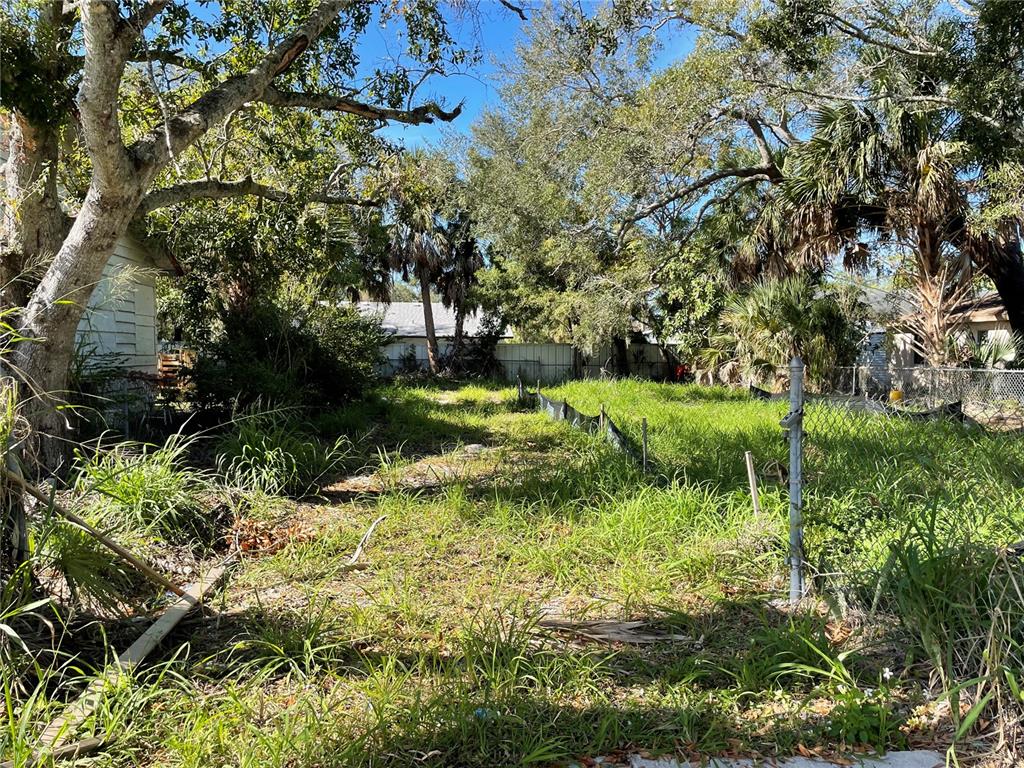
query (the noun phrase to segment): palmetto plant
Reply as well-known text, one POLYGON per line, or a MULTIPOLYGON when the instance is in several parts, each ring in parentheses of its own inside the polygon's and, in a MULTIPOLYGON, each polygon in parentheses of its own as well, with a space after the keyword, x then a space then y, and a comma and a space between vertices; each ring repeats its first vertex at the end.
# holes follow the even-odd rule
POLYGON ((1016 359, 1017 350, 1024 348, 1024 341, 1018 335, 995 335, 983 341, 977 341, 972 337, 968 337, 965 351, 969 363, 986 368, 994 368, 1003 366, 1012 362, 1016 359))
MULTIPOLYGON (((946 114, 932 106, 909 107, 896 99, 878 98, 868 106, 847 104, 819 109, 814 115, 813 136, 788 154, 781 194, 786 216, 765 219, 763 237, 774 236, 786 240, 791 260, 800 264, 823 265, 836 253, 843 253, 845 267, 864 267, 873 253, 895 255, 919 299, 919 309, 911 315, 909 329, 918 339, 921 350, 933 365, 948 363, 948 340, 955 330, 946 321, 952 310, 971 291, 972 263, 963 246, 963 228, 970 206, 964 172, 968 147, 964 143, 951 140, 946 114)), ((889 69, 884 87, 888 90, 912 91, 916 86, 906 72, 889 69)))
POLYGON ((712 335, 709 346, 701 355, 705 367, 718 371, 723 378, 740 378, 752 381, 769 381, 796 354, 803 358, 812 379, 820 379, 837 365, 849 364, 856 353, 857 344, 863 333, 862 323, 857 320, 864 317, 864 305, 855 297, 846 296, 839 291, 818 286, 801 277, 791 277, 780 280, 761 280, 745 293, 735 295, 727 304, 720 317, 718 332, 712 335))

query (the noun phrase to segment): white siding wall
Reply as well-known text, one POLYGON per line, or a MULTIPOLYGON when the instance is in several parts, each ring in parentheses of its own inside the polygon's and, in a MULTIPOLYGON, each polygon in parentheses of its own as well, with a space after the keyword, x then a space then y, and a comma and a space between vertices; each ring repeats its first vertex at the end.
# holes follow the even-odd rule
POLYGON ((104 268, 103 277, 95 289, 78 328, 77 339, 79 350, 86 357, 86 367, 112 366, 155 373, 157 368, 156 305, 155 288, 157 271, 151 258, 138 242, 130 238, 124 238, 117 243, 115 252, 104 268))

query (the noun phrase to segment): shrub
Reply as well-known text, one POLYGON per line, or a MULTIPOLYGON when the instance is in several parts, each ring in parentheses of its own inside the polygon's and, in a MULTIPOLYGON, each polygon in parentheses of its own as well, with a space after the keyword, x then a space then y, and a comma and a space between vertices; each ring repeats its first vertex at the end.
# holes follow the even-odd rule
POLYGON ((229 315, 224 319, 223 334, 201 351, 189 374, 195 401, 202 407, 228 408, 234 405, 248 406, 257 401, 279 405, 333 406, 350 401, 362 394, 375 378, 381 347, 387 338, 377 319, 362 317, 354 307, 317 304, 301 308, 269 304, 251 308, 243 314, 229 315))
POLYGON ((170 437, 162 447, 131 442, 121 443, 108 450, 100 450, 90 453, 76 451, 76 490, 83 492, 97 492, 105 497, 98 506, 105 523, 140 535, 157 536, 170 543, 209 539, 213 523, 204 507, 203 498, 211 488, 207 473, 187 467, 183 461, 194 440, 177 433, 170 437))
POLYGON ((236 417, 229 432, 220 439, 217 448, 217 464, 220 472, 230 484, 240 488, 270 495, 284 494, 298 496, 318 491, 326 477, 338 469, 351 454, 351 443, 343 436, 331 443, 321 442, 309 426, 295 420, 293 411, 279 410, 255 410, 236 417))

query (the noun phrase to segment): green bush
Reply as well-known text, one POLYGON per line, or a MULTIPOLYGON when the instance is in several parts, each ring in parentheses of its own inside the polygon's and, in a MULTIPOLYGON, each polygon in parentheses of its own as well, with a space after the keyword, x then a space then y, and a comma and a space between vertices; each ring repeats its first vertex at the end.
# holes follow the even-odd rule
POLYGON ((183 542, 209 539, 213 524, 203 500, 210 490, 209 474, 186 466, 185 458, 193 440, 178 433, 170 437, 162 447, 131 442, 120 443, 110 449, 76 453, 76 490, 86 493, 94 492, 103 496, 95 505, 105 524, 138 536, 155 536, 169 542, 183 542))
POLYGON ((201 352, 188 374, 194 399, 199 406, 224 409, 237 405, 246 406, 256 402, 313 407, 330 407, 353 400, 362 394, 375 379, 381 346, 387 338, 376 319, 362 317, 354 307, 319 305, 299 309, 270 304, 251 308, 244 314, 227 316, 224 320, 223 332, 201 352))
POLYGON ((346 437, 339 437, 332 443, 325 443, 317 438, 311 427, 295 420, 293 410, 254 410, 236 417, 229 432, 220 439, 217 446, 217 466, 227 482, 239 488, 269 495, 283 494, 301 496, 318 491, 325 479, 340 468, 351 453, 351 444, 346 437))

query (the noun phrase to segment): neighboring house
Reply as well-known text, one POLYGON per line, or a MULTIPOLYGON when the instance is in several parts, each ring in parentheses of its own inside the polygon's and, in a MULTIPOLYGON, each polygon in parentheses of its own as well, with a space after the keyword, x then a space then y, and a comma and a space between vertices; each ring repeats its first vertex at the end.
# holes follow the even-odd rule
MULTIPOLYGON (((560 381, 574 377, 599 377, 611 366, 611 348, 607 346, 585 357, 566 343, 512 342, 513 332, 505 330, 495 349, 495 357, 501 363, 504 379, 514 382, 517 376, 527 383, 560 381)), ((363 301, 356 306, 363 315, 379 317, 383 328, 393 334, 395 338, 382 350, 386 361, 380 373, 387 375, 410 369, 427 369, 427 345, 422 302, 395 302, 388 304, 363 301)), ((631 374, 665 379, 673 373, 656 344, 643 341, 641 336, 627 347, 631 374)), ((455 328, 455 312, 436 301, 432 308, 439 349, 442 355, 451 344, 455 328)), ((464 330, 467 338, 480 335, 484 317, 474 313, 466 316, 464 330)))
POLYGON ((157 373, 158 357, 156 318, 156 279, 161 274, 180 274, 181 270, 171 254, 160 246, 139 235, 129 234, 118 240, 114 252, 104 268, 102 278, 95 288, 78 327, 76 340, 83 369, 87 371, 101 369, 157 373))
MULTIPOLYGON (((892 294, 877 288, 865 289, 865 299, 871 308, 872 320, 863 342, 858 364, 868 369, 878 381, 888 381, 889 371, 913 368, 925 364, 925 360, 917 350, 912 333, 905 330, 911 323, 908 319, 914 309, 914 303, 909 296, 892 294)), ((997 293, 989 292, 951 309, 949 316, 950 326, 958 338, 968 337, 974 342, 980 344, 993 341, 1010 339, 1011 329, 1003 303, 997 293)))
MULTIPOLYGON (((155 287, 157 274, 181 274, 181 269, 171 254, 164 248, 138 233, 128 233, 116 242, 115 251, 104 268, 102 278, 94 290, 77 330, 76 343, 84 370, 108 369, 133 370, 156 374, 158 365, 156 330, 156 306, 155 287)), ((7 162, 6 144, 0 133, 0 168, 7 162)))
POLYGON ((988 292, 952 312, 951 316, 978 344, 998 339, 1009 340, 1012 333, 1006 310, 997 292, 988 292))
POLYGON ((874 285, 861 285, 862 300, 868 305, 869 320, 866 333, 861 343, 861 350, 856 364, 880 375, 891 367, 898 368, 915 365, 912 339, 911 335, 894 330, 896 319, 913 311, 913 301, 907 294, 891 291, 874 285))
MULTIPOLYGON (((427 366, 427 343, 422 302, 393 302, 389 304, 379 302, 361 301, 357 306, 361 314, 380 318, 382 328, 393 335, 392 341, 381 351, 394 367, 399 367, 400 361, 407 361, 411 365, 415 360, 419 367, 427 366)), ((452 342, 455 332, 456 319, 454 309, 446 308, 440 301, 431 304, 439 352, 443 355, 452 342)), ((481 331, 483 318, 479 313, 468 313, 464 321, 464 333, 466 338, 478 336, 481 331)), ((501 338, 508 339, 512 337, 511 331, 505 331, 501 338)))

